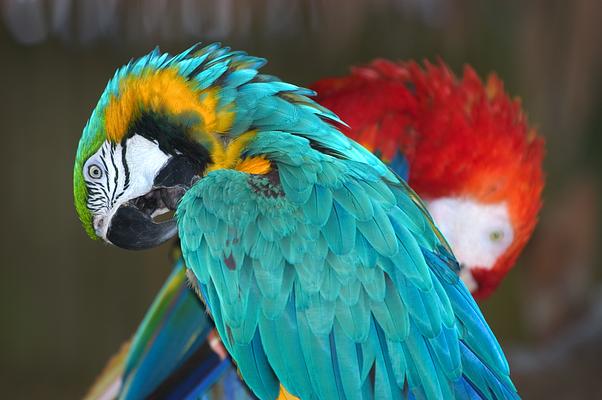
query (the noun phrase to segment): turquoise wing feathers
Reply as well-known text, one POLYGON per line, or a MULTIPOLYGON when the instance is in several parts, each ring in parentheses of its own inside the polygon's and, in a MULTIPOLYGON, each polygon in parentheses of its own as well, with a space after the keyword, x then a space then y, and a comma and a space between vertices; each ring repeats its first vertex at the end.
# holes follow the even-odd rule
POLYGON ((186 269, 180 256, 176 262, 173 270, 157 295, 132 339, 131 343, 125 350, 126 357, 114 360, 103 373, 86 398, 90 400, 114 398, 135 400, 144 398, 185 399, 195 399, 210 400, 214 399, 247 400, 254 399, 237 374, 235 367, 229 359, 222 360, 211 348, 208 333, 214 326, 203 305, 188 283, 186 276, 186 269))
POLYGON ((180 258, 145 316, 133 338, 125 364, 119 398, 124 399, 139 399, 154 395, 173 392, 185 393, 204 381, 214 382, 210 372, 222 366, 222 361, 211 350, 206 343, 207 335, 213 327, 211 320, 204 311, 200 301, 186 283, 185 266, 180 258), (185 387, 185 380, 172 384, 167 378, 180 370, 184 370, 187 376, 192 376, 195 382, 191 382, 189 388, 185 387), (194 357, 203 359, 193 368, 188 368, 184 363, 194 357))
POLYGON ((249 155, 265 155, 278 166, 268 175, 250 175, 229 169, 210 173, 187 192, 178 209, 178 223, 184 257, 200 282, 201 290, 224 343, 250 388, 262 399, 276 399, 280 381, 290 393, 304 399, 359 398, 517 398, 503 354, 474 301, 455 273, 455 261, 414 192, 364 149, 329 129, 304 131, 302 136, 280 131, 263 131, 247 149, 249 155), (314 150, 320 142, 329 144, 330 154, 314 150))

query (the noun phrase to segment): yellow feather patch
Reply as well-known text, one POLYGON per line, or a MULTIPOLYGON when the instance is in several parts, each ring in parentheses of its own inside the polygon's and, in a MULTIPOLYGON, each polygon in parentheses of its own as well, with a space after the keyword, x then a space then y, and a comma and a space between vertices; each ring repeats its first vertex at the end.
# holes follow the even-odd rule
POLYGON ((271 165, 270 161, 263 157, 252 157, 243 159, 236 165, 235 169, 239 171, 244 172, 249 174, 262 175, 269 173, 271 170, 271 165))
POLYGON ((105 123, 107 138, 115 142, 120 141, 126 133, 129 126, 143 111, 147 110, 177 117, 180 116, 198 118, 198 122, 191 127, 195 135, 199 135, 198 140, 205 142, 213 147, 218 145, 218 140, 212 133, 224 133, 232 126, 234 119, 233 107, 226 107, 218 113, 217 106, 219 99, 217 87, 211 87, 201 91, 196 89, 196 83, 181 76, 175 68, 169 68, 157 71, 149 68, 138 75, 133 75, 123 78, 119 86, 119 94, 111 98, 105 112, 105 123))
POLYGON ((286 390, 282 384, 280 386, 280 391, 278 396, 276 400, 299 400, 299 398, 291 394, 286 390))
POLYGON ((253 140, 257 132, 253 130, 242 134, 229 142, 226 148, 225 148, 220 144, 212 149, 211 155, 213 163, 209 165, 206 171, 209 172, 221 169, 239 169, 236 167, 244 161, 241 158, 241 154, 250 141, 253 140))

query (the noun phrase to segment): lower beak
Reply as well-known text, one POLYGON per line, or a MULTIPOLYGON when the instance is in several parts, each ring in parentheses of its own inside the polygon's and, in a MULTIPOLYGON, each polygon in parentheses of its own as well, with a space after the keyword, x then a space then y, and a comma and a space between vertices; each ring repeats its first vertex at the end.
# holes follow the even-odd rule
POLYGON ((474 277, 473 276, 469 268, 465 266, 462 266, 459 275, 464 284, 469 290, 471 293, 475 292, 478 288, 478 284, 474 277))
POLYGON ((163 222, 154 222, 153 217, 157 214, 175 210, 179 201, 191 186, 199 173, 198 166, 192 163, 185 156, 174 156, 161 170, 155 179, 152 190, 145 195, 129 201, 120 206, 111 219, 105 238, 111 243, 119 247, 130 250, 139 250, 152 248, 162 244, 177 235, 177 226, 175 217, 163 222))

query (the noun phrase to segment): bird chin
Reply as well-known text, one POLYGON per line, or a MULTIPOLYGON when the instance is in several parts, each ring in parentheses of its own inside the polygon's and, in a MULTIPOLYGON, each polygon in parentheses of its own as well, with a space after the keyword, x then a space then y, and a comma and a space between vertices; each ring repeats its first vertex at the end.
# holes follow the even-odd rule
POLYGON ((186 192, 198 178, 198 168, 185 157, 178 155, 171 158, 156 176, 151 190, 146 194, 130 200, 121 205, 113 215, 108 228, 106 236, 107 241, 116 246, 130 250, 140 250, 152 248, 160 245, 177 235, 177 227, 174 212, 177 208, 179 202, 186 192))

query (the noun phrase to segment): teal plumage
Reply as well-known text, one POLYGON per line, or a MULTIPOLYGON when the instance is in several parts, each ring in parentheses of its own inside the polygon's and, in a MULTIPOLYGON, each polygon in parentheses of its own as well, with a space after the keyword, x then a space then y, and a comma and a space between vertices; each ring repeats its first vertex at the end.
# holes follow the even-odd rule
MULTIPOLYGON (((421 201, 405 182, 363 147, 345 137, 336 127, 343 123, 333 113, 310 100, 311 91, 256 72, 265 61, 215 45, 199 50, 195 47, 173 58, 155 51, 119 70, 100 101, 106 103, 126 74, 136 74, 146 68, 177 68, 179 74, 201 89, 216 88, 217 110, 235 118, 225 131, 216 133, 218 143, 227 145, 251 130, 253 138, 244 144, 239 159, 268 159, 271 169, 253 174, 237 170, 231 165, 213 168, 189 189, 179 203, 176 215, 184 260, 198 281, 198 288, 222 340, 248 386, 260 399, 275 399, 283 385, 290 393, 303 399, 474 398, 518 398, 503 353, 468 291, 456 276, 457 264, 421 201)), ((90 143, 98 131, 86 128, 82 143, 90 143)), ((213 132, 205 132, 201 145, 213 132)))
POLYGON ((280 382, 293 394, 302 398, 395 398, 403 395, 419 398, 446 398, 468 394, 485 398, 518 398, 508 375, 508 366, 500 348, 467 290, 453 273, 454 261, 417 196, 378 159, 335 129, 331 123, 339 119, 304 96, 309 92, 277 80, 265 80, 242 84, 234 101, 239 111, 235 125, 257 129, 257 136, 245 149, 246 156, 264 156, 272 162, 273 170, 267 175, 254 175, 232 170, 211 171, 187 192, 176 211, 184 257, 204 288, 218 331, 250 388, 262 399, 276 398, 280 382), (238 251, 234 265, 225 263, 230 251, 238 251), (209 247, 199 263, 199 243, 206 243, 209 247), (245 274, 244 286, 238 277, 245 274))

